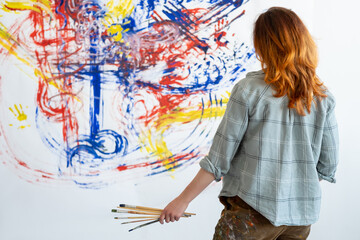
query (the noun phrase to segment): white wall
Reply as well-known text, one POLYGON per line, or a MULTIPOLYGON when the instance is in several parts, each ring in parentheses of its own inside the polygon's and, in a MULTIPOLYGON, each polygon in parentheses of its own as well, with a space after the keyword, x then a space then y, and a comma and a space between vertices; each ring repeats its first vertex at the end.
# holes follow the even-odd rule
POLYGON ((336 110, 340 133, 340 161, 337 174, 337 184, 332 184, 322 183, 323 191, 323 196, 320 220, 313 228, 312 234, 310 239, 325 239, 332 240, 341 239, 358 240, 360 237, 357 231, 358 227, 360 211, 359 203, 360 193, 358 171, 360 168, 360 142, 358 138, 360 135, 359 121, 360 115, 359 111, 360 101, 358 90, 360 87, 360 77, 357 71, 359 70, 360 40, 360 28, 356 26, 360 23, 360 19, 358 10, 360 5, 355 1, 315 1, 314 22, 314 27, 313 32, 319 46, 320 58, 320 62, 318 74, 326 83, 337 99, 337 106, 336 110))
MULTIPOLYGON (((199 168, 196 164, 176 174, 175 178, 165 177, 158 177, 142 181, 136 185, 126 182, 100 190, 85 190, 74 187, 61 188, 32 184, 23 181, 3 166, 0 166, 0 239, 4 240, 19 239, 89 239, 135 239, 149 240, 176 239, 190 239, 203 240, 210 239, 222 208, 217 199, 221 185, 215 183, 189 205, 188 211, 197 213, 197 216, 174 223, 163 225, 158 224, 128 233, 129 226, 121 225, 113 219, 109 210, 121 202, 130 202, 145 205, 163 207, 183 189, 199 168)), ((320 55, 320 65, 317 73, 337 98, 337 114, 340 131, 341 151, 336 185, 322 181, 323 197, 321 214, 319 222, 313 225, 309 240, 337 240, 341 239, 352 240, 360 239, 358 232, 360 209, 358 202, 360 197, 359 181, 360 157, 360 128, 358 124, 360 100, 358 92, 360 88, 360 78, 357 72, 360 53, 360 18, 355 1, 316 0, 310 1, 260 1, 252 0, 247 8, 248 18, 255 17, 255 11, 271 6, 283 6, 291 8, 300 15, 308 26, 318 44, 320 55)))

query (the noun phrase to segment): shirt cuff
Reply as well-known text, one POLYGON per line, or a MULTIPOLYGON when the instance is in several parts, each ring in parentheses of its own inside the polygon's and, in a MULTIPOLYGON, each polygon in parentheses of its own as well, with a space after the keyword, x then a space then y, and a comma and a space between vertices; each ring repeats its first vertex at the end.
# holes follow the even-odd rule
POLYGON ((214 165, 206 155, 200 162, 200 167, 209 172, 213 174, 215 178, 215 181, 218 182, 221 180, 222 174, 221 176, 221 171, 220 169, 215 167, 214 165))
POLYGON ((319 179, 322 179, 327 181, 331 183, 336 183, 336 179, 335 178, 330 176, 326 176, 318 172, 318 175, 319 179))

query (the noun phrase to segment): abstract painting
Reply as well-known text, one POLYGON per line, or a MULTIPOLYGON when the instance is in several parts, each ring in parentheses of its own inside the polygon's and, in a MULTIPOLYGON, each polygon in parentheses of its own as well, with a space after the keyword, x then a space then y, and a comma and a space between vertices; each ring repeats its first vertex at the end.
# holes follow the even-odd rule
POLYGON ((170 175, 197 162, 207 154, 214 134, 224 112, 232 87, 256 60, 254 49, 239 32, 238 25, 246 15, 246 1, 235 0, 62 0, 1 0, 0 16, 0 162, 26 182, 44 184, 74 184, 82 188, 98 189, 117 182, 165 174, 170 175))

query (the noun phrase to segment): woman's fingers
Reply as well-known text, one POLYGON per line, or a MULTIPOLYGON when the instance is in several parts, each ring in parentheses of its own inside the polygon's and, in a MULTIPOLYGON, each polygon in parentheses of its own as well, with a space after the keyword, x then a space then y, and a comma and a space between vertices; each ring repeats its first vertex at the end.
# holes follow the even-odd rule
POLYGON ((176 198, 166 206, 164 210, 162 212, 159 219, 160 223, 163 224, 165 220, 166 223, 177 221, 180 219, 184 212, 187 207, 188 203, 185 202, 179 198, 176 198))
POLYGON ((162 224, 164 224, 164 220, 165 216, 164 212, 162 212, 159 218, 159 222, 162 224))
POLYGON ((165 223, 169 223, 171 219, 170 214, 166 214, 165 220, 167 222, 165 223))
POLYGON ((177 216, 170 213, 163 212, 160 216, 159 218, 159 222, 162 224, 163 224, 165 220, 166 223, 172 222, 179 221, 180 217, 181 216, 177 216))

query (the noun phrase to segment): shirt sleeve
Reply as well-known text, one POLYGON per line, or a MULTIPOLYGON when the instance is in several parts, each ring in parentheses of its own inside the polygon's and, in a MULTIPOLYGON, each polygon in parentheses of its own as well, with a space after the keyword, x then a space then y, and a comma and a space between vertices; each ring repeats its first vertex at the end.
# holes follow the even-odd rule
POLYGON ((321 149, 319 160, 317 166, 317 170, 319 179, 323 179, 332 183, 336 182, 335 178, 335 174, 338 162, 339 154, 338 155, 339 145, 338 127, 335 115, 335 102, 334 102, 327 114, 326 118, 325 123, 323 134, 321 149))
POLYGON ((208 155, 200 161, 200 167, 209 172, 213 173, 216 181, 220 181, 222 176, 226 174, 230 168, 230 164, 237 150, 247 128, 248 124, 248 105, 246 99, 245 93, 240 84, 241 80, 233 89, 230 96, 225 113, 215 135, 208 155))

